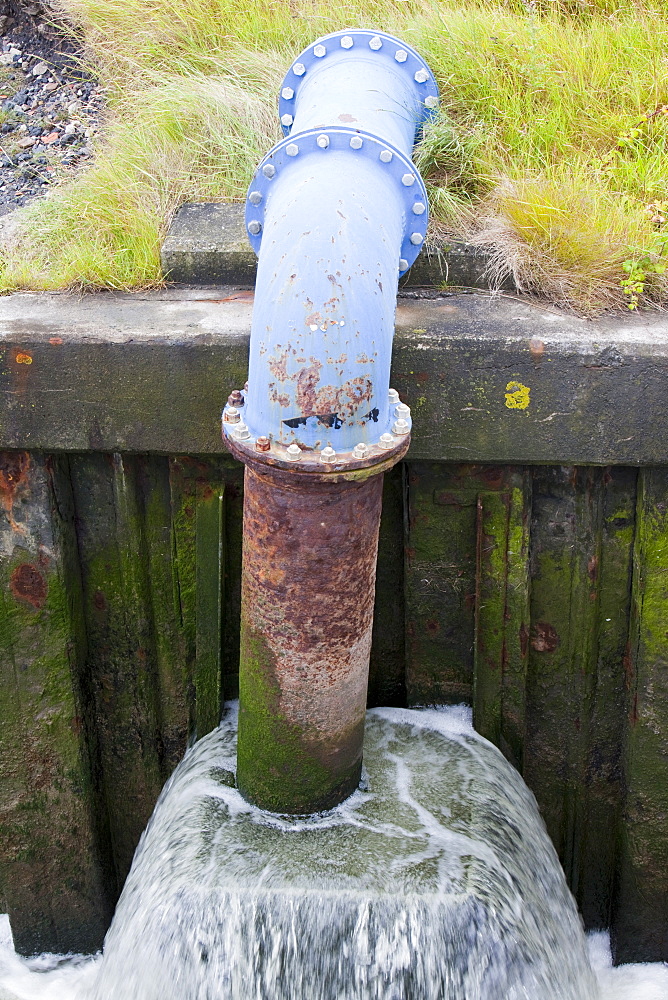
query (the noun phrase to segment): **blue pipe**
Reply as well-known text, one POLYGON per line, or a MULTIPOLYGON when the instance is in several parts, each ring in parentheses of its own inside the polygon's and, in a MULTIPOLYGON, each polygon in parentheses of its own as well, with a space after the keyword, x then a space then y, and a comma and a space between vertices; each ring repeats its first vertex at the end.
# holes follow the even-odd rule
POLYGON ((330 471, 376 464, 405 451, 411 427, 410 412, 388 387, 398 279, 413 263, 425 238, 428 214, 425 187, 410 158, 415 138, 438 105, 438 90, 431 72, 413 48, 382 32, 348 30, 325 36, 306 49, 292 65, 281 86, 279 112, 286 137, 264 157, 249 188, 246 205, 246 230, 259 259, 252 325, 248 388, 230 401, 223 414, 223 430, 238 457, 253 456, 277 466, 330 471))

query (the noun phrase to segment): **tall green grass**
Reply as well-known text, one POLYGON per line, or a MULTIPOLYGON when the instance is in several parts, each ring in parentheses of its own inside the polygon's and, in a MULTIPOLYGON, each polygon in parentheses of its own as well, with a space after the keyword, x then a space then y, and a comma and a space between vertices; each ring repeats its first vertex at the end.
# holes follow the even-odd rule
POLYGON ((320 34, 346 26, 375 27, 402 35, 423 53, 436 73, 442 92, 442 111, 416 154, 428 184, 435 227, 454 236, 470 239, 491 251, 493 277, 512 273, 521 286, 588 313, 630 302, 622 284, 631 263, 646 276, 640 302, 661 303, 666 293, 664 211, 668 206, 668 115, 661 109, 668 104, 668 0, 617 4, 607 0, 460 0, 382 0, 251 2, 220 0, 60 0, 63 13, 83 41, 87 58, 107 90, 109 123, 92 168, 29 212, 21 239, 5 254, 4 287, 50 287, 76 284, 130 288, 159 281, 159 246, 172 211, 184 200, 240 200, 258 159, 278 137, 276 90, 293 54, 320 34))

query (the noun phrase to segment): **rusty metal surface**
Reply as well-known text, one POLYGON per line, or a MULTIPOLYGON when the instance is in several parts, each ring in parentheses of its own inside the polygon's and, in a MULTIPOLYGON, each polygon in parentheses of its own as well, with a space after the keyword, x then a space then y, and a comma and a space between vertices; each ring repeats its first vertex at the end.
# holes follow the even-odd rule
POLYGON ((298 462, 290 460, 286 446, 265 436, 245 441, 237 440, 225 433, 226 425, 223 420, 223 442, 234 457, 245 463, 251 461, 284 470, 292 477, 301 475, 305 483, 319 477, 323 480, 358 480, 384 472, 395 466, 407 453, 411 440, 411 434, 393 436, 392 446, 384 450, 376 445, 368 446, 366 457, 357 459, 352 452, 336 453, 332 461, 325 463, 321 460, 320 452, 306 448, 302 448, 298 462))
POLYGON ((359 782, 373 612, 378 533, 383 475, 376 475, 360 483, 319 479, 250 462, 246 467, 245 484, 238 783, 246 798, 273 811, 303 813, 330 807, 351 793, 359 782))

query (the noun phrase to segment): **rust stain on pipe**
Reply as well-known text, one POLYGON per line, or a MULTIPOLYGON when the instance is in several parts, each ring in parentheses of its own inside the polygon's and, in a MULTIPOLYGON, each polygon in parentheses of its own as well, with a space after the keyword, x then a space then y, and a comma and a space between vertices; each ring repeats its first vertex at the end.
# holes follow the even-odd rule
POLYGON ((289 813, 312 812, 331 807, 352 792, 359 784, 373 612, 378 534, 383 474, 374 475, 362 482, 327 481, 326 477, 284 470, 248 462, 245 473, 238 784, 245 797, 264 808, 289 813))

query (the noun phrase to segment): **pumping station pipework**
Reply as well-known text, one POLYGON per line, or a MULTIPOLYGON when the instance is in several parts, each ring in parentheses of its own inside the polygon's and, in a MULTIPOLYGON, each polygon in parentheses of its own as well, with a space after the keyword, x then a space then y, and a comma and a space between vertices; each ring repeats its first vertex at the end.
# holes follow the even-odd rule
POLYGON ((237 780, 242 795, 265 810, 305 814, 332 807, 350 794, 360 782, 383 476, 409 449, 411 412, 389 385, 398 280, 414 261, 425 238, 428 212, 425 187, 410 157, 417 136, 438 105, 438 86, 423 59, 410 46, 382 32, 350 29, 320 38, 294 61, 281 86, 279 111, 285 136, 261 161, 247 194, 246 227, 258 261, 247 386, 231 393, 223 414, 223 437, 231 453, 245 463, 239 717, 237 780))

